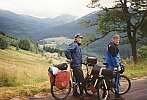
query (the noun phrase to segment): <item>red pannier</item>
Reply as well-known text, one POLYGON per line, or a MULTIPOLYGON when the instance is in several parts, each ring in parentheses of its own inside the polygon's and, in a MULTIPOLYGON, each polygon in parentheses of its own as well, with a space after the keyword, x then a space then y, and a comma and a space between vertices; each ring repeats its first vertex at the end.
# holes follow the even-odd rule
POLYGON ((62 72, 58 72, 58 73, 55 77, 55 85, 58 89, 62 89, 66 88, 69 84, 70 78, 70 72, 68 71, 60 71, 62 72))

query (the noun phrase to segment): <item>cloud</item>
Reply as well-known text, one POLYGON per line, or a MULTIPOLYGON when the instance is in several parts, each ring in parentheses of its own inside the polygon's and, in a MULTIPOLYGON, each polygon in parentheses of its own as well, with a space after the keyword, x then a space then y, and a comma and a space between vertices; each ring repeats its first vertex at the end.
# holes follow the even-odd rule
POLYGON ((91 12, 95 10, 93 9, 87 8, 86 5, 90 2, 87 0, 0 0, 0 8, 3 9, 12 11, 17 13, 30 15, 34 16, 43 17, 50 17, 48 16, 52 17, 57 16, 63 14, 69 14, 77 16, 82 16, 91 12))

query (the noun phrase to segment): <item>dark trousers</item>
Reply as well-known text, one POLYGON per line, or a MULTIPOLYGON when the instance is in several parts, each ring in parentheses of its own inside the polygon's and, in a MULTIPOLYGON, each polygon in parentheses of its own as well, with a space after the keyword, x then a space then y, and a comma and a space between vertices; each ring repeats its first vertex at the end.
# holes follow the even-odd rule
MULTIPOLYGON (((78 86, 80 91, 80 95, 83 95, 84 87, 84 78, 83 71, 81 67, 76 67, 78 68, 74 68, 73 71, 73 81, 76 83, 78 83, 78 86)), ((76 86, 73 88, 73 92, 77 92, 77 88, 76 86)))

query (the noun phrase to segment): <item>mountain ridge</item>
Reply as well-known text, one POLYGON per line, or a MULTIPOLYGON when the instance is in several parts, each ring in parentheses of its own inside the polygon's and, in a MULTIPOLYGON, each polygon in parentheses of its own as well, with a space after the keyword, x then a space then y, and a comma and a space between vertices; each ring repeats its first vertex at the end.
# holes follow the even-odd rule
MULTIPOLYGON (((13 34, 17 36, 21 36, 30 37, 36 40, 37 40, 47 37, 51 37, 55 36, 51 34, 56 34, 52 28, 58 26, 66 24, 71 22, 75 20, 76 17, 74 16, 68 15, 58 16, 53 19, 50 19, 50 20, 51 21, 46 21, 50 18, 39 18, 26 15, 17 14, 10 11, 5 10, 1 10, 0 8, 0 31, 2 31, 8 33, 13 34)), ((62 33, 64 32, 60 32, 58 33, 62 33)))

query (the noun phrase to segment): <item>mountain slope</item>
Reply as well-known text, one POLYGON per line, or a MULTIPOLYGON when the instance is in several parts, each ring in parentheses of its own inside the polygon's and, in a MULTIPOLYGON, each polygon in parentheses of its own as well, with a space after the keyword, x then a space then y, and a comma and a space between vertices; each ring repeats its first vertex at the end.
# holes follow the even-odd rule
POLYGON ((65 15, 61 15, 51 19, 52 18, 44 18, 43 20, 48 22, 48 23, 53 25, 51 26, 57 26, 61 25, 72 22, 73 21, 76 19, 76 16, 69 15, 67 14, 63 14, 65 15))
POLYGON ((74 34, 79 33, 95 33, 96 31, 96 27, 86 27, 80 23, 82 22, 80 21, 88 21, 86 20, 96 21, 97 19, 97 12, 92 12, 94 13, 91 13, 80 18, 72 22, 66 24, 51 28, 51 29, 46 30, 48 34, 55 33, 52 35, 57 36, 64 36, 69 37, 71 38, 74 34))
POLYGON ((50 29, 53 27, 67 23, 68 23, 75 19, 75 17, 74 16, 66 15, 68 16, 62 15, 64 16, 59 16, 53 19, 48 18, 42 19, 30 16, 24 15, 15 14, 15 13, 9 11, 1 10, 0 11, 0 31, 7 33, 10 33, 17 36, 30 37, 34 39, 35 40, 39 40, 37 39, 43 38, 47 36, 51 37, 49 36, 51 35, 52 37, 52 32, 50 32, 50 29))
POLYGON ((44 30, 49 27, 48 23, 44 22, 43 22, 38 18, 33 17, 24 15, 19 15, 8 11, 0 10, 0 31, 6 32, 7 33, 11 33, 17 36, 33 37, 35 39, 38 37, 42 36, 42 30, 44 30), (36 35, 37 33, 37 37, 36 35))

